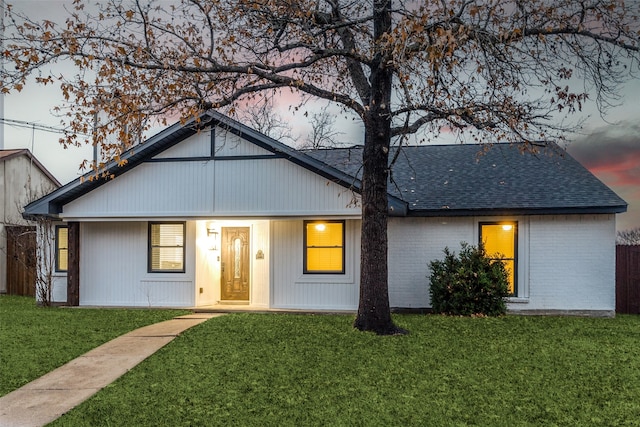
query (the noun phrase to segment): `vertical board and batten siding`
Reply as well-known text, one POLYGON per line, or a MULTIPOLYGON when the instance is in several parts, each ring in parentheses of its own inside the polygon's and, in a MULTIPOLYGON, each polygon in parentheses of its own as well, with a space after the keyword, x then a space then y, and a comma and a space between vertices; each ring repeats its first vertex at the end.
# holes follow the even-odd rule
POLYGON ((615 214, 605 215, 539 216, 530 217, 529 254, 530 303, 521 309, 552 310, 574 310, 615 311, 615 214))
POLYGON ((211 132, 210 128, 207 128, 190 137, 190 138, 167 149, 161 153, 153 157, 154 160, 161 159, 195 158, 211 157, 211 132))
POLYGON ((299 220, 281 221, 272 221, 271 243, 273 268, 272 273, 272 295, 271 300, 273 308, 312 309, 341 310, 355 310, 358 306, 360 258, 360 220, 347 220, 345 226, 345 275, 328 274, 322 275, 303 275, 303 221, 299 220))
POLYGON ((53 285, 52 294, 52 302, 59 303, 67 303, 67 276, 66 272, 54 272, 52 279, 52 287, 53 285))
MULTIPOLYGON (((195 260, 193 244, 186 244, 185 273, 147 273, 147 222, 89 222, 81 223, 80 295, 80 305, 156 307, 189 307, 194 305, 195 297, 195 260)), ((193 242, 195 238, 195 224, 188 221, 185 242, 193 242)))
POLYGON ((161 218, 178 217, 186 218, 219 216, 234 217, 325 215, 360 215, 360 207, 352 202, 354 197, 359 200, 351 191, 285 159, 271 158, 253 158, 239 159, 234 156, 249 156, 266 151, 233 135, 226 137, 223 153, 234 158, 221 160, 195 160, 175 161, 177 154, 198 153, 204 149, 207 136, 203 134, 196 134, 170 149, 174 152, 170 161, 155 161, 142 164, 130 171, 65 205, 62 215, 65 219, 157 217, 161 218), (191 151, 186 149, 192 142, 199 149, 191 151))
POLYGON ((64 206, 62 215, 65 219, 78 218, 105 218, 198 216, 211 214, 213 210, 213 167, 210 161, 187 161, 183 162, 153 162, 143 164, 71 202, 64 206))
POLYGON ((269 308, 270 304, 270 296, 271 258, 270 241, 271 237, 270 232, 270 221, 253 221, 251 228, 250 256, 251 262, 250 302, 253 307, 269 308), (259 252, 262 257, 257 256, 259 252))
POLYGON ((360 215, 360 206, 351 203, 353 195, 351 191, 284 159, 255 159, 251 160, 233 160, 216 162, 215 186, 215 215, 264 216, 313 215, 360 215))
POLYGON ((622 314, 640 314, 640 245, 618 245, 616 248, 616 312, 622 314))
MULTIPOLYGON (((195 221, 195 277, 196 299, 194 306, 214 305, 220 298, 219 285, 220 281, 219 264, 219 260, 220 252, 219 243, 214 241, 207 233, 207 221, 195 221)), ((190 245, 189 240, 185 244, 190 245)))
POLYGON ((215 132, 215 157, 236 156, 264 156, 273 155, 273 153, 254 144, 249 143, 236 134, 224 130, 219 127, 216 127, 215 132))

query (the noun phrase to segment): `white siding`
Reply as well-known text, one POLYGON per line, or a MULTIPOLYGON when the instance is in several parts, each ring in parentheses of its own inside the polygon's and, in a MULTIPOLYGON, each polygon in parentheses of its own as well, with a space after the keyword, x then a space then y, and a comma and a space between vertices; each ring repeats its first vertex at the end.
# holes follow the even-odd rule
POLYGON ((147 273, 147 222, 110 222, 108 223, 82 223, 80 229, 81 242, 80 269, 80 305, 163 307, 189 307, 195 304, 195 291, 194 280, 195 260, 194 252, 195 224, 191 222, 187 223, 185 273, 147 273))
MULTIPOLYGON (((283 220, 221 221, 213 219, 187 222, 187 244, 186 274, 147 274, 147 221, 81 223, 81 274, 80 305, 133 306, 188 306, 213 304, 219 300, 219 251, 212 251, 206 239, 206 225, 211 222, 219 229, 224 226, 251 226, 251 305, 257 307, 340 310, 356 310, 358 302, 360 255, 360 220, 346 220, 346 259, 344 275, 303 275, 303 220, 283 220), (260 250, 264 258, 256 257, 260 250)), ((610 311, 615 310, 615 219, 613 215, 584 215, 580 216, 547 216, 504 218, 518 221, 519 297, 508 303, 511 311, 575 310, 610 311)), ((428 263, 435 259, 442 259, 444 246, 458 252, 461 241, 477 244, 479 223, 501 218, 392 218, 389 223, 389 294, 392 307, 420 308, 429 306, 428 287, 428 263)), ((66 276, 59 275, 54 288, 54 300, 66 300, 66 276)))
MULTIPOLYGON (((211 224, 219 231, 226 226, 242 226, 251 227, 251 306, 269 308, 270 264, 269 221, 187 221, 185 273, 147 273, 148 239, 148 222, 90 222, 81 224, 80 306, 188 307, 216 304, 220 298, 220 241, 214 242, 207 235, 207 225, 211 224), (265 257, 257 260, 256 255, 260 249, 265 257), (216 243, 216 249, 212 250, 212 243, 216 243)), ((64 292, 62 296, 66 301, 66 276, 64 276, 64 292)))
POLYGON ((53 277, 52 302, 61 303, 66 303, 67 299, 67 275, 64 273, 55 273, 53 277))
POLYGON ((430 261, 443 258, 442 250, 446 247, 457 252, 462 241, 478 245, 478 222, 509 220, 518 220, 518 298, 510 298, 509 309, 513 311, 615 311, 615 215, 574 215, 569 216, 542 216, 510 218, 489 217, 449 218, 391 218, 389 225, 389 283, 390 303, 392 307, 429 307, 428 280, 430 261))
POLYGON ((193 216, 204 215, 213 211, 213 195, 212 191, 213 168, 209 161, 199 161, 195 162, 156 162, 142 164, 125 174, 104 184, 100 187, 64 206, 62 215, 67 219, 77 218, 152 217, 193 216))
POLYGON ((429 262, 443 257, 443 249, 447 247, 457 252, 460 246, 460 242, 476 243, 477 236, 474 240, 474 218, 391 218, 389 222, 389 250, 388 254, 389 268, 389 295, 391 307, 414 308, 430 307, 428 286, 429 262))
POLYGON ((345 275, 303 275, 303 221, 272 221, 272 257, 273 267, 272 280, 273 286, 272 307, 277 308, 319 309, 340 310, 356 310, 358 303, 359 288, 360 220, 346 220, 345 253, 345 275))
POLYGON ((209 157, 211 156, 211 132, 210 128, 201 131, 187 140, 174 146, 155 156, 154 159, 180 158, 209 157))
MULTIPOLYGON (((150 162, 142 164, 64 206, 62 215, 66 220, 85 219, 172 217, 190 218, 215 217, 303 216, 308 215, 360 215, 359 197, 347 189, 285 159, 263 159, 248 158, 233 160, 213 160, 150 162)), ((177 150, 179 146, 205 138, 199 134, 186 140, 171 150, 177 150)), ((246 143, 238 147, 256 147, 246 143)))
POLYGON ((251 306, 258 307, 268 308, 270 301, 270 267, 271 263, 270 240, 270 221, 255 221, 252 228, 251 245, 251 263, 252 267, 251 282, 251 306), (260 251, 262 258, 257 255, 260 251))
POLYGON ((256 216, 315 215, 360 215, 360 206, 350 205, 353 196, 352 192, 284 159, 275 159, 259 160, 244 160, 222 161, 216 163, 215 184, 215 214, 225 216, 256 216))
POLYGON ((219 292, 220 286, 219 255, 220 257, 219 243, 215 242, 212 237, 207 235, 207 221, 196 221, 195 242, 195 250, 196 290, 196 305, 213 305, 220 299, 219 292))
POLYGON ((594 310, 611 311, 615 310, 615 215, 583 215, 581 216, 540 216, 531 218, 530 243, 530 304, 510 308, 517 309, 560 310, 594 310))
POLYGON ((273 153, 245 140, 234 134, 217 127, 215 130, 215 156, 246 156, 269 155, 273 155, 273 153))

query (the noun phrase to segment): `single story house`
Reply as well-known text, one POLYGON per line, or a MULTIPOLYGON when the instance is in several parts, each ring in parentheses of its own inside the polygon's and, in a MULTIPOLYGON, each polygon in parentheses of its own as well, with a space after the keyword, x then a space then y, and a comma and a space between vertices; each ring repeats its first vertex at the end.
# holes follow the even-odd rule
MULTIPOLYGON (((111 162, 106 169, 113 179, 78 179, 26 206, 26 215, 44 215, 56 218, 57 273, 53 300, 81 306, 192 307, 240 305, 261 309, 355 310, 358 305, 361 215, 359 175, 362 147, 304 151, 293 149, 214 111, 202 116, 198 126, 175 124, 125 153, 123 167, 111 162)), ((428 262, 442 257, 445 246, 457 251, 461 242, 484 243, 489 251, 502 253, 509 269, 512 295, 507 305, 511 311, 538 313, 581 313, 612 316, 615 311, 615 214, 626 211, 626 203, 563 150, 553 146, 534 155, 521 152, 519 145, 497 144, 482 155, 482 145, 436 145, 403 147, 392 167, 392 178, 389 183, 389 298, 394 308, 429 308, 428 262)))

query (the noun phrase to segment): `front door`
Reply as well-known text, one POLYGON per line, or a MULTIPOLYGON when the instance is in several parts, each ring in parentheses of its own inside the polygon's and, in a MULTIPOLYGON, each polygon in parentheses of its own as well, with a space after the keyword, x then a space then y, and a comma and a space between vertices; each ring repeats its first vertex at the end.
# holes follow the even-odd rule
POLYGON ((249 301, 249 291, 250 287, 249 276, 249 245, 250 227, 222 227, 221 234, 221 254, 222 258, 221 267, 221 301, 249 301))

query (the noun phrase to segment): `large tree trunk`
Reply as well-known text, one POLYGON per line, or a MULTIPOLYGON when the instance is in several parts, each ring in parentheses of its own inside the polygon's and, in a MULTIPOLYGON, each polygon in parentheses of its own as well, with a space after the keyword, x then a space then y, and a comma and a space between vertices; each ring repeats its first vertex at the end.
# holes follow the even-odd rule
POLYGON ((369 120, 365 125, 365 144, 363 156, 362 199, 361 262, 359 307, 354 326, 359 330, 376 332, 378 334, 395 334, 403 332, 393 324, 391 317, 388 293, 388 283, 387 250, 388 246, 387 231, 387 214, 388 204, 387 191, 389 138, 390 126, 382 120, 369 120))
MULTIPOLYGON (((388 283, 387 250, 388 246, 387 231, 388 198, 387 194, 388 164, 391 130, 390 104, 392 88, 392 70, 388 68, 382 53, 378 53, 371 70, 370 83, 372 91, 367 115, 364 121, 365 127, 365 140, 363 156, 362 199, 361 266, 359 307, 354 326, 359 330, 375 332, 379 334, 395 334, 405 332, 393 324, 391 317, 388 293, 388 283)), ((374 5, 374 35, 377 40, 391 29, 390 0, 375 0, 374 5)))

